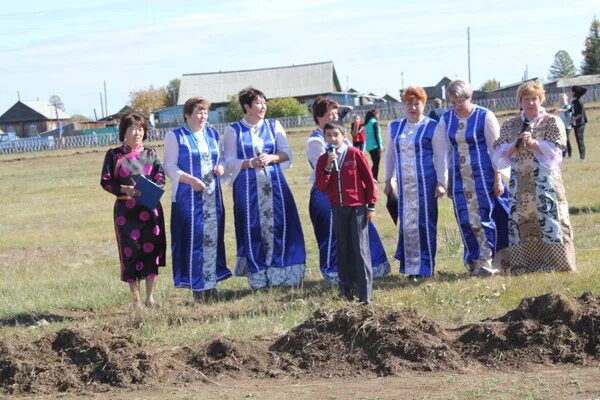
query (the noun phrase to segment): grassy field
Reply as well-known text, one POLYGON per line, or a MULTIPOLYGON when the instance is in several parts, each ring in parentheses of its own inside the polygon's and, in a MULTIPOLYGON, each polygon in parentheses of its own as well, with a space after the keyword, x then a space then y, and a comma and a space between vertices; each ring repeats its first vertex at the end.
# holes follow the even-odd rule
MULTIPOLYGON (((119 325, 160 346, 175 346, 202 342, 216 336, 243 338, 284 333, 320 308, 338 308, 345 304, 336 298, 335 291, 324 284, 318 269, 318 252, 308 213, 309 186, 308 181, 309 167, 304 155, 304 145, 309 129, 289 131, 289 138, 295 159, 293 168, 286 173, 300 212, 307 248, 307 272, 304 287, 296 290, 280 289, 257 293, 249 291, 246 279, 237 277, 221 283, 222 301, 213 304, 193 305, 190 291, 173 289, 170 261, 159 277, 157 300, 162 306, 159 310, 145 313, 141 321, 132 319, 129 290, 118 278, 118 258, 112 220, 113 198, 99 187, 100 170, 106 148, 71 150, 0 157, 0 197, 2 201, 2 220, 0 227, 0 337, 11 335, 40 336, 75 322, 88 326, 119 325), (42 318, 49 323, 30 330, 30 324, 42 318)), ((462 247, 449 200, 445 199, 440 203, 436 278, 416 284, 411 283, 398 273, 398 263, 394 262, 392 275, 375 282, 374 298, 377 304, 394 307, 417 306, 424 315, 446 324, 460 324, 498 315, 516 306, 522 298, 553 291, 573 296, 589 289, 600 294, 600 276, 596 269, 600 251, 600 154, 594 150, 600 146, 600 112, 590 110, 586 136, 588 159, 582 163, 575 157, 564 162, 563 171, 575 234, 578 272, 571 274, 534 274, 517 277, 503 276, 484 279, 468 278, 462 266, 462 247)), ((391 261, 396 246, 397 230, 384 210, 382 195, 376 223, 391 261)), ((226 245, 229 264, 233 265, 235 249, 230 188, 225 188, 227 214, 226 245)), ((169 227, 170 204, 168 192, 163 201, 169 227)))

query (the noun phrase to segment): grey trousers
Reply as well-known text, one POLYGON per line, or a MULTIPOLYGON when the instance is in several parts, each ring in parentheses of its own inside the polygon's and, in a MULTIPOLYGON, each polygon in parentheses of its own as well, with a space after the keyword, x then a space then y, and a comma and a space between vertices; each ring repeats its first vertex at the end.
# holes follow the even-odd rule
POLYGON ((367 210, 366 206, 354 207, 348 207, 332 206, 333 224, 336 237, 336 251, 338 267, 338 273, 340 292, 350 300, 354 297, 354 286, 357 290, 359 299, 362 303, 370 303, 372 299, 372 285, 373 277, 369 244, 368 221, 366 215, 367 210))

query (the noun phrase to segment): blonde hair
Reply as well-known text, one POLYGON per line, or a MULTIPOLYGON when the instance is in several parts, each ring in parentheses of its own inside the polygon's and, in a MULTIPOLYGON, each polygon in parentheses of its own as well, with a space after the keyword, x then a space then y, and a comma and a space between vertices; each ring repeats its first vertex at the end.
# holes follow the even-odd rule
POLYGON ((540 99, 540 103, 544 102, 545 98, 545 91, 542 83, 535 81, 529 81, 520 85, 517 91, 516 96, 520 103, 523 96, 528 95, 535 95, 540 99))

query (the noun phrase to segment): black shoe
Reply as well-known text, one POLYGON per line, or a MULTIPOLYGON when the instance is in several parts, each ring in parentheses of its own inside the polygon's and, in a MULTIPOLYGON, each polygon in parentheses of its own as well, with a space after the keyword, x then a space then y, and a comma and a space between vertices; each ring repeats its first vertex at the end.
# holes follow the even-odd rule
POLYGON ((194 302, 199 303, 208 302, 216 300, 218 300, 218 290, 215 288, 214 288, 202 291, 193 291, 193 294, 194 302))

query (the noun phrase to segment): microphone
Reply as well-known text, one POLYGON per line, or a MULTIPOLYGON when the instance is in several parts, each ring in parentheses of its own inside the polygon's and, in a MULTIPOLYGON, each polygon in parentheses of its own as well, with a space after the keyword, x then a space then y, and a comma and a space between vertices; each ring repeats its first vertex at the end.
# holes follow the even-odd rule
MULTIPOLYGON (((257 145, 254 146, 254 151, 257 157, 260 157, 262 154, 262 147, 257 145)), ((269 175, 269 174, 267 170, 267 166, 265 166, 262 168, 263 172, 268 179, 269 175)))
MULTIPOLYGON (((327 147, 327 152, 330 154, 332 154, 335 150, 334 146, 330 144, 328 144, 327 147)), ((333 170, 337 172, 338 171, 339 171, 337 160, 338 159, 334 159, 333 162, 333 170)))

